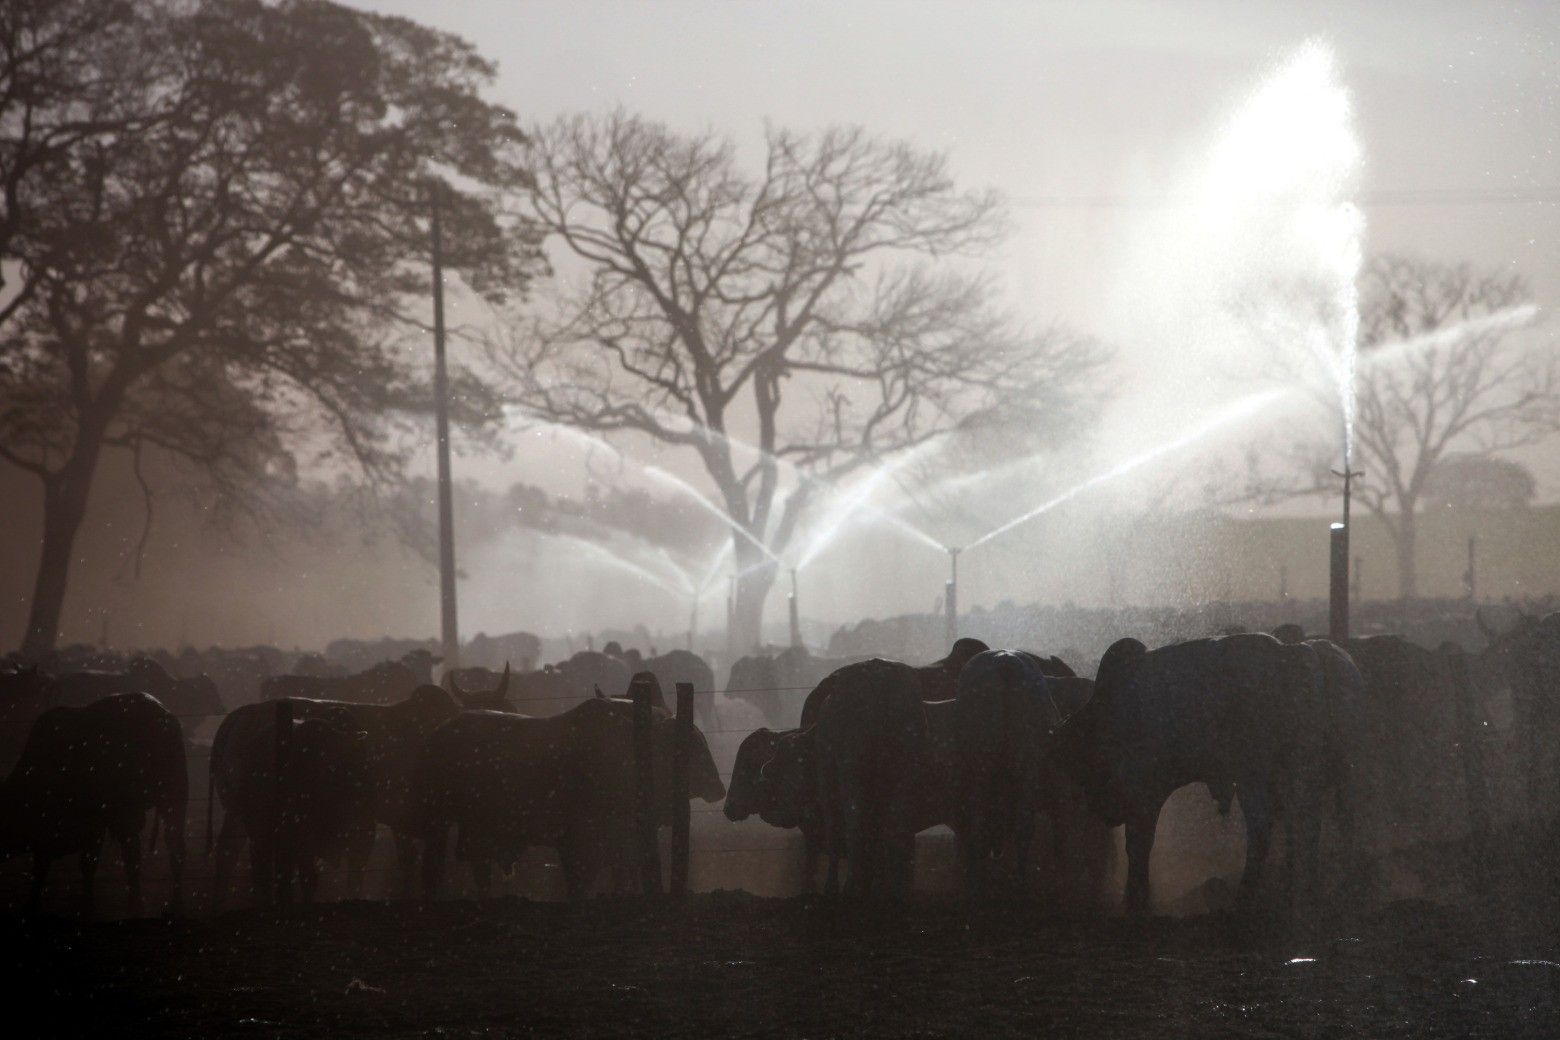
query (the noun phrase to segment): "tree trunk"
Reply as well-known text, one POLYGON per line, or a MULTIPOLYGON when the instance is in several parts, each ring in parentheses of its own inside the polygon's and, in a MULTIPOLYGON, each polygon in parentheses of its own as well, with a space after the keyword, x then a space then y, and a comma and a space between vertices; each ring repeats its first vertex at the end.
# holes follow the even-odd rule
POLYGON ((731 652, 735 657, 747 655, 762 643, 762 622, 768 595, 774 585, 778 565, 751 565, 738 580, 733 615, 733 631, 730 638, 731 652))
POLYGON ((1416 540, 1415 516, 1412 507, 1407 506, 1400 512, 1395 538, 1399 576, 1400 600, 1407 601, 1417 597, 1416 540))
POLYGON ((60 635, 60 625, 75 541, 85 514, 100 447, 100 439, 79 440, 75 453, 63 469, 44 483, 43 534, 28 622, 21 649, 25 656, 36 657, 53 650, 60 635))

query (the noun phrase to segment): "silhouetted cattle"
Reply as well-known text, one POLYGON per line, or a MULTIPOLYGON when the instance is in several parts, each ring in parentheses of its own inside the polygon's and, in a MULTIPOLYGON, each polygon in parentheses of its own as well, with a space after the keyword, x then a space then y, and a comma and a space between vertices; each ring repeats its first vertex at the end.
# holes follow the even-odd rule
POLYGON ((192 720, 218 716, 226 711, 215 684, 209 677, 175 678, 162 666, 149 657, 135 657, 124 671, 83 671, 60 675, 57 679, 61 705, 81 706, 118 693, 140 692, 153 696, 173 715, 192 720))
POLYGON ((959 675, 954 715, 955 741, 964 825, 960 846, 968 885, 974 894, 985 890, 988 861, 1007 848, 1013 850, 1016 878, 1027 877, 1028 854, 1037 815, 1045 811, 1054 820, 1061 820, 1055 806, 1064 782, 1049 761, 1049 738, 1067 714, 1048 681, 1041 658, 1025 651, 993 650, 974 656, 959 675))
POLYGON ((1506 632, 1495 631, 1477 611, 1476 620, 1489 645, 1479 656, 1483 671, 1495 686, 1510 692, 1513 722, 1521 742, 1529 814, 1538 814, 1551 801, 1543 796, 1544 779, 1555 776, 1556 746, 1560 741, 1560 611, 1541 616, 1521 613, 1506 632))
POLYGON ((841 667, 861 659, 813 657, 803 646, 785 649, 774 655, 753 655, 741 658, 733 664, 725 692, 728 698, 752 704, 771 725, 783 725, 785 713, 784 706, 795 703, 800 692, 813 690, 827 676, 841 667))
POLYGON ((921 698, 921 680, 915 668, 895 662, 868 660, 836 670, 825 681, 840 688, 822 702, 812 734, 812 767, 824 849, 831 854, 830 881, 837 875, 836 850, 843 847, 850 866, 845 885, 846 893, 859 896, 874 892, 904 894, 910 887, 922 772, 927 758, 927 721, 921 698))
POLYGON ((621 697, 626 693, 632 673, 625 662, 600 652, 592 651, 580 651, 554 667, 562 677, 566 694, 586 698, 593 696, 594 690, 599 688, 607 697, 621 697))
POLYGON ((1329 668, 1312 645, 1287 646, 1267 635, 1253 634, 1175 644, 1147 653, 1123 640, 1102 658, 1095 695, 1060 727, 1055 745, 1058 761, 1083 788, 1093 810, 1112 825, 1125 823, 1128 858, 1127 910, 1134 915, 1149 910, 1149 859, 1159 812, 1172 791, 1198 780, 1238 791, 1247 830, 1247 856, 1240 897, 1248 906, 1262 876, 1275 815, 1284 812, 1297 901, 1314 895, 1324 795, 1337 789, 1347 774, 1347 753, 1340 739, 1348 706, 1339 702, 1349 695, 1329 682, 1329 668))
POLYGON ((294 664, 289 674, 299 676, 322 678, 343 678, 351 674, 345 666, 328 660, 323 654, 315 652, 300 655, 294 664))
MULTIPOLYGON (((449 828, 457 827, 456 857, 470 863, 479 892, 487 894, 493 864, 507 869, 532 845, 556 849, 570 899, 584 896, 600 868, 620 864, 632 841, 635 799, 632 706, 618 699, 589 700, 557 716, 538 718, 489 712, 465 712, 431 734, 421 752, 417 783, 423 819, 425 898, 435 898, 442 878, 449 828)), ((668 823, 677 800, 671 793, 670 762, 677 737, 676 720, 657 710, 653 724, 655 783, 661 820, 668 823)), ((696 730, 696 746, 690 758, 690 795, 715 803, 725 791, 701 734, 696 730)))
MULTIPOLYGON (((374 781, 368 758, 368 734, 355 729, 348 709, 331 718, 316 716, 293 721, 287 743, 279 793, 282 808, 280 842, 275 851, 280 899, 285 899, 291 882, 296 878, 303 902, 313 902, 320 862, 338 860, 352 845, 372 840, 374 781)), ((270 778, 258 777, 276 783, 274 764, 270 778)))
POLYGON ((674 695, 678 683, 690 683, 695 691, 694 704, 696 724, 707 727, 714 724, 713 701, 715 678, 712 670, 702 658, 688 650, 674 650, 644 659, 631 670, 653 672, 664 694, 674 695))
MULTIPOLYGON (((375 822, 385 824, 393 833, 404 880, 409 885, 415 858, 415 814, 410 786, 422 740, 440 724, 460 713, 453 696, 435 685, 419 685, 406 700, 388 706, 297 698, 291 701, 295 719, 320 718, 343 729, 366 734, 363 748, 372 782, 370 801, 349 831, 347 847, 347 889, 353 896, 361 892, 362 871, 371 850, 375 822)), ((214 899, 220 899, 244 841, 249 841, 253 879, 258 897, 268 899, 275 866, 270 839, 276 810, 274 776, 277 708, 273 702, 239 707, 222 722, 211 748, 210 781, 214 799, 219 796, 225 813, 216 847, 214 899)), ((211 842, 211 818, 208 804, 208 850, 211 842)))
POLYGON ((424 674, 431 668, 420 658, 411 665, 406 661, 383 661, 365 671, 341 677, 300 675, 277 675, 262 680, 260 687, 261 701, 271 701, 283 698, 303 698, 373 705, 386 705, 404 700, 420 685, 431 684, 431 676, 424 674))
POLYGON ((1422 843, 1460 840, 1468 834, 1469 812, 1465 755, 1484 729, 1483 710, 1471 688, 1464 688, 1445 653, 1425 648, 1393 634, 1350 640, 1346 649, 1362 676, 1364 688, 1354 742, 1359 751, 1352 757, 1361 808, 1368 816, 1360 838, 1380 851, 1422 843))
POLYGON ((88 915, 92 909, 94 875, 105 833, 120 846, 133 907, 140 908, 141 832, 148 812, 154 812, 154 837, 159 823, 171 858, 170 907, 178 907, 183 875, 185 815, 188 795, 184 736, 178 721, 149 695, 129 693, 114 695, 81 707, 51 707, 34 722, 18 763, 0 786, 0 854, 7 856, 30 851, 34 862, 30 906, 36 911, 51 862, 72 853, 80 858, 83 898, 88 915))

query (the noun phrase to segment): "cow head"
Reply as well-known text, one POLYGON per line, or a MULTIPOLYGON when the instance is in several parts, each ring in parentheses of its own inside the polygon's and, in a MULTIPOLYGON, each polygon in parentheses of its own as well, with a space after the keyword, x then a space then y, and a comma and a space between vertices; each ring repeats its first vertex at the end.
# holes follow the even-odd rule
POLYGON ((404 654, 399 662, 412 672, 418 683, 432 683, 432 666, 441 662, 443 658, 425 649, 414 649, 404 654))
POLYGON ((784 828, 798 827, 815 809, 814 787, 815 749, 814 728, 784 733, 777 742, 774 754, 760 770, 761 783, 766 792, 766 806, 761 812, 762 818, 771 825, 784 828))
POLYGON ((507 661, 497 686, 491 690, 467 690, 461 687, 456 672, 450 672, 449 681, 452 694, 465 710, 489 710, 513 713, 517 710, 507 697, 511 674, 510 666, 507 661))
POLYGON ((1489 645, 1478 655, 1479 671, 1493 686, 1510 690, 1514 698, 1524 702, 1542 700, 1546 678, 1560 671, 1560 614, 1532 615, 1520 612, 1514 624, 1502 633, 1487 623, 1479 610, 1474 616, 1489 645))
POLYGON ((760 773, 764 766, 773 759, 782 735, 761 727, 747 736, 739 746, 724 807, 725 816, 733 822, 740 822, 755 813, 763 814, 768 806, 769 798, 760 773))

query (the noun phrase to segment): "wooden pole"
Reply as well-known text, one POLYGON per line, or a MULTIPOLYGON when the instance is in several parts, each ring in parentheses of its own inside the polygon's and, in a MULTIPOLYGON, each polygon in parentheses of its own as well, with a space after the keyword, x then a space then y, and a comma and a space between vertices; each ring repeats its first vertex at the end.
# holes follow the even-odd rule
POLYGON ((661 891, 660 863, 657 830, 653 753, 653 691, 646 683, 632 689, 634 749, 637 785, 635 823, 641 890, 645 895, 659 895, 661 891))
POLYGON ((694 745, 693 735, 694 731, 694 689, 692 683, 680 682, 676 684, 676 737, 671 775, 673 804, 670 891, 673 896, 680 897, 687 894, 690 847, 691 814, 689 784, 690 760, 694 745))
POLYGON ((272 841, 273 892, 277 902, 281 902, 286 896, 288 885, 288 848, 290 836, 287 821, 288 809, 284 779, 294 712, 291 700, 284 697, 276 701, 273 779, 273 791, 274 807, 272 841))
POLYGON ((435 181, 430 188, 430 225, 432 262, 435 371, 436 442, 437 456, 442 653, 445 674, 459 666, 459 649, 453 523, 452 484, 446 358, 441 213, 441 188, 435 181))
POLYGON ((1345 645, 1349 637, 1348 540, 1347 524, 1333 523, 1330 530, 1329 608, 1329 639, 1339 646, 1345 645))

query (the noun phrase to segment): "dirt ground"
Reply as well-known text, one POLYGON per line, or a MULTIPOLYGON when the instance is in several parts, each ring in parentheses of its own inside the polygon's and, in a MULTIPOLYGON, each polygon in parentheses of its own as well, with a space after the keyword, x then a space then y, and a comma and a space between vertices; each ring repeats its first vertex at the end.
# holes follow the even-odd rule
POLYGON ((1122 1037, 1499 1037, 1560 1035, 1560 934, 1531 914, 1513 914, 1495 926, 1486 916, 1414 903, 1395 905, 1349 927, 1315 926, 1309 939, 1237 932, 1230 918, 1158 919, 1138 926, 1113 918, 1061 922, 1026 912, 971 913, 954 900, 924 896, 905 906, 862 908, 819 899, 777 899, 717 891, 676 903, 601 898, 576 906, 512 899, 424 904, 359 902, 273 912, 239 911, 204 920, 128 920, 85 926, 59 918, 0 921, 12 990, 10 1036, 155 1035, 190 1037, 499 1037, 845 1037, 1035 1036, 1122 1037))

